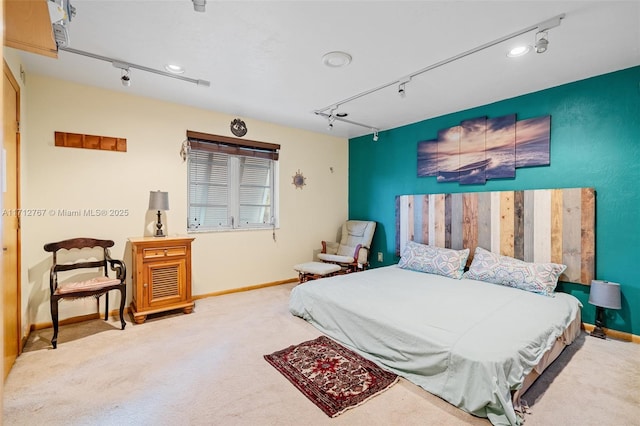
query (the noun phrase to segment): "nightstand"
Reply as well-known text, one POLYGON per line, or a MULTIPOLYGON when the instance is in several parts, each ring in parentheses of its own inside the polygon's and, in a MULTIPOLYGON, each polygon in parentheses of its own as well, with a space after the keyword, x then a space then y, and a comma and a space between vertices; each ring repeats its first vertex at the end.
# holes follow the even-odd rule
POLYGON ((133 271, 132 280, 132 301, 130 307, 135 323, 141 324, 145 322, 147 315, 172 310, 182 309, 185 314, 191 313, 194 307, 191 284, 191 242, 195 239, 190 237, 142 237, 138 238, 130 238, 132 250, 133 271))

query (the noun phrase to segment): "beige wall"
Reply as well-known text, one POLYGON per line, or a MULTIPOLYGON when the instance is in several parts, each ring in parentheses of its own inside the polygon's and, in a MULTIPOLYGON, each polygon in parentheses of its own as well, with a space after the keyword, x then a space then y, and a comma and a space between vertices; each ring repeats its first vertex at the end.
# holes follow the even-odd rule
MULTIPOLYGON (((149 190, 169 191, 170 209, 163 220, 169 235, 186 234, 187 167, 178 154, 187 129, 230 136, 229 125, 233 116, 76 84, 27 73, 25 89, 26 124, 22 136, 22 207, 26 209, 44 209, 44 216, 25 217, 22 224, 24 325, 50 322, 48 276, 50 257, 42 248, 44 243, 79 236, 113 239, 116 243, 111 255, 131 261, 126 238, 151 233, 155 216, 147 211, 149 190), (127 139, 127 153, 54 147, 54 131, 122 137, 127 139), (65 217, 59 213, 63 210, 128 209, 127 217, 65 217)), ((280 225, 274 242, 271 230, 205 233, 193 234, 193 294, 198 295, 282 280, 296 277, 291 265, 311 260, 322 239, 334 239, 341 223, 348 215, 348 140, 275 125, 243 117, 249 129, 248 138, 282 144, 279 165, 280 225), (301 190, 291 185, 292 177, 298 169, 307 177, 307 185, 301 190)), ((95 303, 90 301, 61 304, 61 318, 95 312, 95 303)), ((114 293, 110 309, 119 301, 114 293)))

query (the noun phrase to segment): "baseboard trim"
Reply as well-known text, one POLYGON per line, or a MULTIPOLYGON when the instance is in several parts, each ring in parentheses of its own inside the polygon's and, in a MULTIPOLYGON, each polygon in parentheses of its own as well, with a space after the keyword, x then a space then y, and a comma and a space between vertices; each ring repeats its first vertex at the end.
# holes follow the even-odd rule
MULTIPOLYGON (((608 337, 619 340, 621 340, 635 343, 640 344, 640 336, 625 332, 604 328, 605 331, 608 337)), ((583 323, 583 327, 587 332, 591 332, 595 327, 593 324, 583 323)))
POLYGON ((253 290, 270 287, 291 283, 298 282, 298 278, 292 278, 290 279, 282 280, 255 285, 237 288, 208 293, 193 296, 194 300, 202 299, 229 294, 248 291, 253 290))
MULTIPOLYGON (((299 278, 293 278, 282 280, 255 285, 225 290, 209 293, 193 296, 193 300, 197 300, 229 294, 248 291, 276 286, 290 283, 297 282, 299 278)), ((640 336, 625 332, 605 328, 607 335, 614 339, 640 344, 640 336)), ((59 325, 65 325, 102 318, 102 314, 98 313, 84 315, 68 318, 59 321, 59 325)), ((22 340, 22 348, 25 345, 30 333, 37 330, 53 327, 52 321, 46 323, 40 323, 32 324, 29 328, 29 332, 22 340)), ((591 332, 596 326, 583 322, 583 327, 587 332, 591 332)), ((115 316, 119 315, 118 310, 111 310, 109 316, 115 316)), ((125 307, 125 313, 128 314, 130 312, 129 307, 125 307)))
MULTIPOLYGON (((296 282, 298 281, 298 278, 292 278, 290 279, 282 280, 245 287, 237 288, 199 295, 193 296, 193 300, 203 299, 222 295, 259 289, 296 282)), ((90 320, 103 318, 103 313, 94 313, 67 318, 59 321, 60 326, 72 324, 90 320)), ((47 322, 45 323, 39 323, 31 324, 29 328, 29 332, 22 340, 22 348, 28 339, 30 333, 34 331, 53 327, 53 322, 47 322)), ((109 316, 119 316, 119 309, 109 311, 109 316)), ((125 306, 125 314, 130 314, 130 308, 125 306)))
MULTIPOLYGON (((91 320, 99 319, 103 319, 103 313, 94 313, 72 317, 61 320, 59 320, 59 326, 67 325, 81 322, 91 320)), ((30 332, 47 328, 53 328, 53 322, 47 322, 45 323, 41 323, 31 324, 29 330, 30 332)), ((110 311, 109 316, 119 316, 119 309, 110 311)), ((126 314, 130 311, 126 307, 124 313, 126 314)))

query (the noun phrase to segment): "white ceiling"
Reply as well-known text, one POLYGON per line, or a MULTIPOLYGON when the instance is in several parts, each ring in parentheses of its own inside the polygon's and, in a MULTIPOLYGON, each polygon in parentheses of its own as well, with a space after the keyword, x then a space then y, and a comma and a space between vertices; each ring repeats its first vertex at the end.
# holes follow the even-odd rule
MULTIPOLYGON (((519 42, 534 43, 535 30, 415 77, 406 86, 406 98, 398 96, 396 85, 340 106, 337 112, 347 112, 349 119, 383 130, 640 64, 640 1, 405 1, 208 1, 205 13, 194 12, 191 0, 120 1, 110 0, 71 0, 78 13, 69 26, 70 47, 119 60, 162 70, 169 61, 186 67, 184 76, 211 81, 210 88, 133 69, 130 88, 120 85, 121 71, 106 62, 60 51, 58 60, 21 52, 27 73, 43 74, 80 83, 227 113, 244 119, 251 132, 251 118, 328 134, 327 121, 313 112, 402 77, 483 44, 565 13, 561 25, 549 31, 549 50, 543 54, 530 53, 520 58, 506 58, 508 49, 519 42), (325 52, 343 50, 354 56, 350 66, 330 69, 320 61, 325 52)), ((344 138, 371 133, 370 129, 337 122, 330 133, 344 138)))

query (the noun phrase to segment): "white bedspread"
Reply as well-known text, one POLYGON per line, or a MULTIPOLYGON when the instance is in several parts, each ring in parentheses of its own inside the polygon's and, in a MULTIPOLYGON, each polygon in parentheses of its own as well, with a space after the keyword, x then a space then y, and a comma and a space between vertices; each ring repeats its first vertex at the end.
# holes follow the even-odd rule
POLYGON ((481 417, 488 417, 493 424, 519 424, 511 400, 511 391, 519 388, 527 375, 580 311, 581 303, 572 295, 557 293, 553 298, 503 286, 465 279, 457 280, 435 275, 410 271, 392 266, 308 282, 294 288, 290 297, 290 312, 307 320, 324 333, 359 353, 466 411, 481 417))

